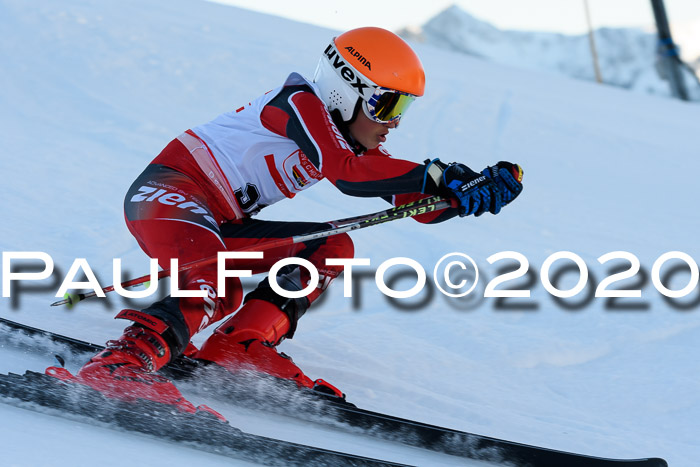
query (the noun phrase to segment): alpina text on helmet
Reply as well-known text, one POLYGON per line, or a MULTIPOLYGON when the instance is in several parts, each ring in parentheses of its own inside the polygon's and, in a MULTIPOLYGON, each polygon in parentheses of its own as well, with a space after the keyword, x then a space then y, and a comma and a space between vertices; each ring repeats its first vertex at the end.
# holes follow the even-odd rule
POLYGON ((324 53, 334 68, 344 80, 348 82, 351 86, 355 88, 360 95, 364 96, 364 90, 371 87, 367 84, 358 76, 357 76, 354 70, 344 62, 342 58, 333 45, 330 43, 324 53))
POLYGON ((365 58, 360 52, 356 51, 353 47, 349 46, 344 48, 349 51, 352 55, 352 56, 357 58, 359 62, 360 62, 365 66, 371 71, 371 65, 370 61, 365 58))

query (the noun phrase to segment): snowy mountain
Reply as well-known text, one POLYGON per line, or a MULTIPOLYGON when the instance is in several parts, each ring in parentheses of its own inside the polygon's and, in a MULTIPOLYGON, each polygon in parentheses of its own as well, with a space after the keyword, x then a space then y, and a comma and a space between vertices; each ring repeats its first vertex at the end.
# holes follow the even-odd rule
MULTIPOLYGON (((694 467, 700 455, 697 430, 700 413, 700 316, 697 281, 689 296, 672 300, 660 295, 653 281, 654 265, 665 252, 679 251, 699 261, 697 198, 699 106, 536 71, 519 69, 422 44, 414 44, 427 69, 427 88, 384 146, 397 157, 420 162, 429 157, 461 161, 478 170, 501 159, 519 162, 525 169, 524 194, 498 216, 457 219, 430 227, 406 219, 352 233, 357 257, 372 260, 353 298, 344 298, 342 278, 331 286, 324 301, 301 319, 296 336, 279 346, 312 378, 323 378, 342 389, 350 400, 364 408, 515 441, 609 457, 665 457, 673 467, 694 467), (450 299, 436 290, 395 304, 379 291, 372 274, 387 258, 408 257, 420 262, 430 278, 439 259, 453 251, 471 256, 481 273, 476 290, 468 298, 450 299), (543 272, 547 259, 559 251, 570 251, 586 262, 589 273, 584 291, 570 298, 557 298, 544 287, 543 272), (524 254, 531 273, 498 286, 531 290, 530 298, 484 298, 485 286, 515 260, 488 262, 490 256, 508 250, 524 254), (641 272, 608 287, 641 290, 641 298, 594 298, 596 287, 615 270, 631 266, 622 258, 602 265, 598 258, 613 251, 629 251, 641 261, 641 272)), ((4 130, 1 154, 0 248, 4 251, 41 251, 52 255, 56 268, 52 277, 14 289, 11 298, 0 297, 0 316, 101 344, 120 335, 124 324, 112 318, 122 307, 135 304, 115 296, 85 302, 72 309, 48 307, 75 258, 86 258, 102 285, 112 284, 112 259, 121 257, 127 278, 147 272, 147 259, 123 223, 123 195, 133 180, 167 143, 185 130, 234 109, 282 83, 292 70, 310 76, 334 31, 200 0, 63 0, 0 0, 0 58, 0 124, 4 130)), ((229 459, 176 445, 0 404, 0 465, 117 466, 131 461, 155 466, 232 465, 229 459)), ((222 412, 236 426, 252 433, 422 465, 463 465, 463 459, 437 457, 422 451, 247 412, 220 401, 195 399, 222 412)), ((260 219, 326 221, 385 209, 383 200, 346 197, 326 181, 303 193, 262 210, 260 219)), ((42 371, 54 361, 0 331, 0 372, 42 371)), ((688 266, 676 259, 659 268, 669 288, 680 290, 689 282, 688 266)), ((556 271, 575 262, 559 259, 550 271, 551 282, 563 291, 577 284, 577 271, 556 271)), ((75 371, 85 359, 67 355, 67 367, 75 371)), ((413 287, 411 279, 397 282, 396 289, 413 287)), ((197 345, 212 331, 210 327, 194 339, 197 345)))
MULTIPOLYGON (((468 54, 515 67, 552 72, 574 78, 595 81, 595 76, 588 34, 574 36, 555 33, 500 30, 489 23, 476 18, 457 6, 453 5, 432 18, 419 29, 404 29, 402 35, 439 47, 468 54)), ((605 83, 644 93, 666 96, 670 95, 668 83, 660 77, 656 64, 657 35, 637 29, 624 28, 600 28, 594 34, 602 77, 605 83)), ((700 100, 700 83, 689 74, 686 79, 694 100, 700 100)), ((691 28, 683 29, 683 34, 690 34, 691 28)))

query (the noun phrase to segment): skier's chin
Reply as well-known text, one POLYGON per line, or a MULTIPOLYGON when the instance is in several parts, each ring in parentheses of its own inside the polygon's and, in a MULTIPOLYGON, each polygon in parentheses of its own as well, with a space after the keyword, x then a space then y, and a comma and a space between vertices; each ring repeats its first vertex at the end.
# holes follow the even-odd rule
POLYGON ((367 149, 374 149, 376 148, 387 140, 386 136, 380 135, 373 139, 373 140, 370 145, 366 145, 367 149))

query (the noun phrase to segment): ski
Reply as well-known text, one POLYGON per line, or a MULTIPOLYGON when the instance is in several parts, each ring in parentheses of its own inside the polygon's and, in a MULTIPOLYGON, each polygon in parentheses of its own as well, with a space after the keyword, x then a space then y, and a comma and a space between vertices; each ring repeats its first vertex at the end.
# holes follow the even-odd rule
POLYGON ((308 446, 246 433, 236 428, 207 412, 202 411, 192 414, 183 412, 170 405, 145 400, 125 402, 107 398, 97 391, 76 383, 67 383, 45 374, 28 371, 23 375, 9 374, 0 376, 0 401, 25 408, 34 409, 41 407, 48 410, 52 415, 67 416, 92 424, 146 435, 221 455, 268 465, 343 465, 377 467, 393 467, 405 465, 308 446))
MULTIPOLYGON (((196 382, 202 378, 211 378, 224 384, 211 385, 206 394, 224 398, 230 402, 244 407, 329 425, 335 429, 364 430, 372 436, 386 440, 443 453, 472 459, 509 464, 521 467, 627 467, 667 467, 666 461, 659 458, 621 459, 596 457, 509 441, 438 426, 362 409, 344 401, 309 390, 300 390, 288 382, 276 380, 274 385, 267 385, 261 390, 250 390, 250 384, 255 384, 256 380, 246 381, 246 375, 233 376, 216 365, 182 356, 160 371, 166 376, 190 386, 193 391, 203 392, 196 382)), ((27 334, 42 336, 78 352, 95 352, 101 350, 100 346, 0 318, 0 324, 27 334)))

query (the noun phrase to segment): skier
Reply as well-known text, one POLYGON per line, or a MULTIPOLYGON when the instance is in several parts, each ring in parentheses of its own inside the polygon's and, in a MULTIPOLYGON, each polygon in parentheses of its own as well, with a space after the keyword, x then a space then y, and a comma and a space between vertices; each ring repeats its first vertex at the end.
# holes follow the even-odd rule
MULTIPOLYGON (((522 171, 518 165, 502 161, 477 173, 460 163, 447 164, 437 159, 420 164, 391 157, 381 145, 415 99, 424 93, 424 69, 418 57, 404 40, 384 29, 367 27, 348 31, 333 39, 323 53, 312 81, 295 72, 289 75, 283 85, 243 106, 180 134, 149 164, 127 192, 124 203, 126 224, 145 253, 167 269, 171 257, 179 259, 180 264, 216 255, 221 250, 233 251, 269 240, 327 229, 329 224, 256 220, 252 217, 268 205, 290 197, 326 178, 347 196, 382 197, 397 206, 436 194, 453 200, 453 207, 416 217, 422 223, 438 223, 454 217, 498 212, 521 192, 522 171)), ((179 276, 180 290, 207 292, 205 297, 168 297, 142 310, 123 310, 117 317, 132 321, 121 337, 110 342, 79 371, 74 380, 116 398, 138 397, 173 404, 190 412, 194 408, 168 379, 153 373, 182 353, 215 363, 232 372, 247 368, 295 382, 300 386, 343 397, 342 391, 322 380, 311 380, 289 358, 275 349, 283 339, 293 337, 299 320, 332 280, 342 272, 342 266, 326 266, 326 258, 352 258, 354 245, 347 233, 296 245, 266 250, 263 259, 237 260, 234 267, 264 273, 279 259, 294 256, 310 260, 324 280, 308 296, 291 300, 275 293, 265 279, 244 298, 238 278, 227 278, 225 298, 217 288, 216 265, 186 271, 179 276), (227 317, 198 351, 190 342, 193 335, 227 317)), ((282 270, 276 280, 285 291, 303 290, 310 280, 307 269, 289 266, 282 270)))

